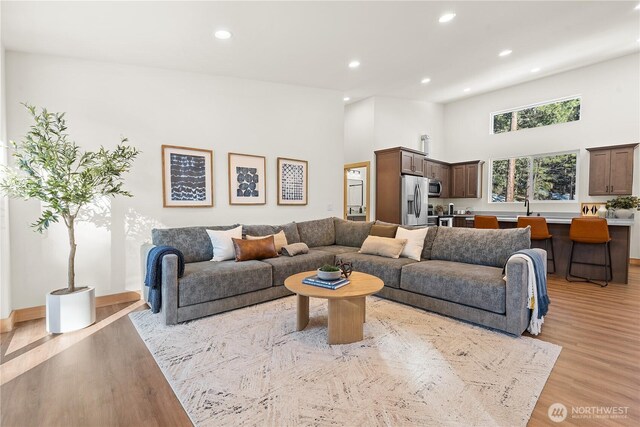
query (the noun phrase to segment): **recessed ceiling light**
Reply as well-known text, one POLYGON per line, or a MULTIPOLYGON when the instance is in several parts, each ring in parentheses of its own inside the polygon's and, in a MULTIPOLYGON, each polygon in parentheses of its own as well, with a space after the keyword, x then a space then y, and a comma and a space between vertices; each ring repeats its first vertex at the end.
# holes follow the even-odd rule
POLYGON ((465 87, 464 92, 468 92, 472 89, 470 88, 466 88, 465 87))
POLYGON ((349 62, 348 67, 354 69, 359 67, 360 66, 360 62, 357 60, 351 60, 353 61, 349 62))
POLYGON ((542 69, 538 67, 535 68, 531 69, 532 74, 533 73, 536 73, 540 71, 542 69))
POLYGON ((227 30, 218 30, 216 31, 215 31, 214 35, 217 39, 224 40, 231 38, 232 36, 231 32, 227 30))
POLYGON ((504 57, 510 55, 512 52, 512 50, 508 49, 501 51, 499 54, 500 57, 504 57))
POLYGON ((445 23, 449 22, 455 18, 456 14, 451 12, 448 12, 439 17, 439 22, 441 23, 445 23))
POLYGON ((423 78, 421 81, 422 84, 426 84, 430 82, 432 80, 429 78, 423 78))
POLYGON ((343 101, 348 102, 350 99, 350 97, 345 97, 344 96, 343 101))

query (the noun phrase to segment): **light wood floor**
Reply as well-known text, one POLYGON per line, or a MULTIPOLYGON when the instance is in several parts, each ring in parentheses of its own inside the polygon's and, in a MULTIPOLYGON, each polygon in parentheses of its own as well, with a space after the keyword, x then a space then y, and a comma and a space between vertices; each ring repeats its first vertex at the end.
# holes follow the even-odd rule
MULTIPOLYGON (((190 425, 190 421, 127 316, 122 315, 123 310, 139 309, 128 303, 98 309, 98 320, 107 325, 95 332, 33 367, 0 387, 0 423, 3 427, 16 426, 175 426, 190 425)), ((580 283, 569 283, 550 274, 549 292, 552 303, 540 339, 562 345, 563 349, 532 415, 529 426, 548 425, 640 425, 640 266, 632 266, 630 284, 611 284, 606 288, 580 283), (564 404, 567 408, 601 406, 629 407, 627 419, 608 420, 598 419, 568 419, 561 424, 552 423, 547 416, 548 407, 555 402, 564 404)), ((15 331, 0 335, 1 369, 54 340, 74 335, 46 336, 43 320, 21 323, 15 331)))

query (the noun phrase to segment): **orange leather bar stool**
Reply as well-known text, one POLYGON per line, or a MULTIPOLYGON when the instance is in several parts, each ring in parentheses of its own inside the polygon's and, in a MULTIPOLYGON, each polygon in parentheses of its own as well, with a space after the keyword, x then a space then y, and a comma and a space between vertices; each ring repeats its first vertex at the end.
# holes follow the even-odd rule
POLYGON ((581 279, 582 282, 588 282, 601 285, 603 287, 607 286, 612 277, 611 255, 610 242, 611 240, 606 219, 600 218, 573 218, 570 228, 569 236, 572 242, 570 258, 566 274, 566 281, 577 281, 569 278, 574 277, 581 279), (573 258, 575 244, 590 245, 604 245, 604 264, 598 264, 574 261, 573 258), (574 275, 570 272, 573 264, 580 264, 604 267, 605 272, 604 285, 600 283, 592 281, 591 278, 574 275))
POLYGON ((474 227, 477 229, 499 229, 499 224, 496 216, 486 216, 476 215, 474 218, 474 227))
POLYGON ((545 217, 529 217, 519 216, 517 222, 517 227, 522 228, 531 227, 531 241, 544 241, 545 245, 545 251, 551 254, 551 258, 547 258, 553 266, 553 274, 556 271, 555 258, 553 242, 553 237, 549 232, 547 223, 545 217), (550 243, 551 250, 547 249, 550 243))

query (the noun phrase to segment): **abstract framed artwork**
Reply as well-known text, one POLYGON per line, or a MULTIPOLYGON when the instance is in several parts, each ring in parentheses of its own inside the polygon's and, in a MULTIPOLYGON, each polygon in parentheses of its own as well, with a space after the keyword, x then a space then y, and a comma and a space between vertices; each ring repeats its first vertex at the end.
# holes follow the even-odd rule
POLYGON ((308 201, 308 161, 278 157, 277 160, 277 167, 278 175, 277 179, 278 205, 307 205, 308 201))
POLYGON ((266 204, 266 160, 264 156, 258 156, 233 153, 228 153, 229 179, 229 203, 232 205, 261 205, 266 204))
POLYGON ((163 178, 163 207, 214 207, 213 192, 213 150, 166 145, 162 145, 163 178))

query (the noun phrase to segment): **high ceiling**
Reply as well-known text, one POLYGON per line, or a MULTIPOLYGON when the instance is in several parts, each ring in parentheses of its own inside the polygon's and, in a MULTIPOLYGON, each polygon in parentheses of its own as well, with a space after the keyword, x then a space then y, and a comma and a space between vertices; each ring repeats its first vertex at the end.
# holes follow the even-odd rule
POLYGON ((638 1, 549 2, 223 2, 2 2, 2 42, 7 50, 58 55, 95 60, 190 71, 337 90, 353 101, 375 95, 439 102, 447 102, 638 51, 640 32, 640 10, 635 9, 638 1), (216 40, 211 33, 220 28, 229 29, 234 36, 228 40, 216 40), (438 23, 438 17, 449 11, 457 13, 455 19, 445 24, 438 23), (349 69, 347 65, 354 58, 362 63, 357 69, 349 69), (514 51, 511 55, 499 58, 498 53, 506 49, 514 51), (427 85, 419 82, 425 77, 432 79, 427 85))

